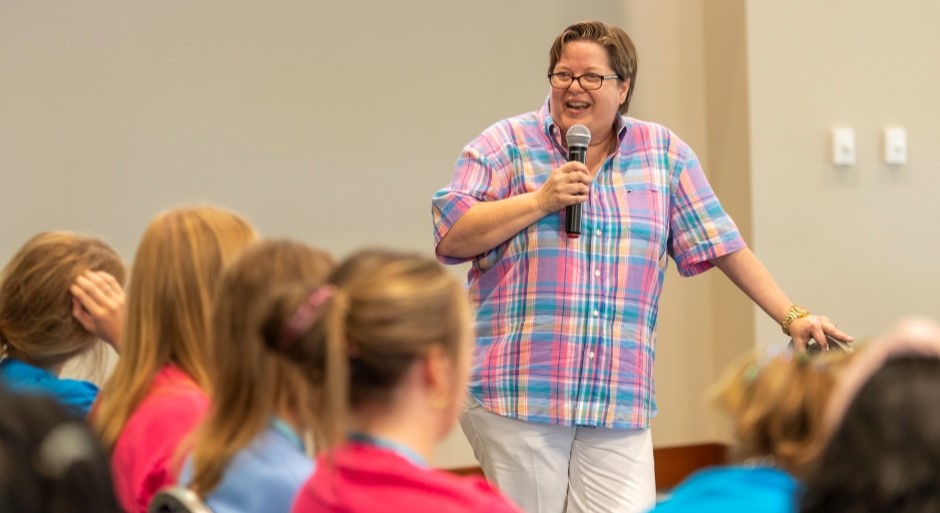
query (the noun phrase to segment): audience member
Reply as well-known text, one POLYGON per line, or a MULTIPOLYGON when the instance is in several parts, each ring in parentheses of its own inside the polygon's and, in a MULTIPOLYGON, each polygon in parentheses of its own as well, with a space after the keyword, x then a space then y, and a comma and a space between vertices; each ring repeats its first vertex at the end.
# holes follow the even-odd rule
POLYGON ((224 265, 257 236, 248 222, 233 213, 212 207, 192 207, 171 210, 156 217, 147 228, 139 245, 132 269, 127 306, 127 320, 121 356, 113 375, 104 388, 92 414, 98 432, 104 444, 112 453, 111 460, 118 500, 127 513, 144 513, 154 493, 159 489, 176 481, 176 462, 174 458, 179 443, 201 420, 209 406, 208 358, 212 297, 224 265))
POLYGON ((12 394, 0 388, 0 453, 0 513, 119 513, 120 509, 114 496, 107 459, 97 440, 85 424, 77 419, 52 398, 12 394))
POLYGON ((314 427, 312 388, 299 366, 280 353, 278 347, 267 345, 261 335, 259 310, 273 291, 291 284, 319 285, 333 266, 329 254, 289 240, 269 240, 250 245, 223 273, 214 303, 210 359, 212 364, 209 374, 214 393, 208 418, 195 433, 192 456, 185 466, 179 481, 199 493, 214 513, 288 513, 300 487, 313 471, 311 434, 314 427))
POLYGON ((715 403, 731 417, 736 441, 735 464, 702 470, 692 475, 653 509, 657 513, 690 512, 702 513, 719 512, 725 513, 758 511, 766 513, 791 513, 795 511, 800 478, 814 453, 814 443, 823 423, 826 402, 849 355, 834 351, 813 356, 784 350, 781 354, 761 360, 751 357, 729 368, 714 389, 715 403))
POLYGON ((4 358, 0 365, 0 379, 13 391, 45 394, 54 397, 74 414, 85 418, 98 394, 98 386, 86 381, 60 378, 59 374, 67 361, 99 346, 99 339, 111 344, 118 350, 123 319, 125 268, 118 254, 101 240, 67 232, 44 232, 33 237, 17 252, 0 274, 0 341, 4 358))
POLYGON ((910 319, 902 322, 881 339, 874 342, 852 363, 832 398, 827 415, 826 445, 809 475, 800 511, 804 513, 838 512, 843 513, 916 513, 940 511, 940 488, 936 485, 940 470, 940 325, 928 319, 910 319))
POLYGON ((317 390, 318 424, 326 453, 319 458, 316 471, 303 487, 292 511, 297 512, 342 512, 407 511, 411 513, 440 512, 514 512, 518 510, 480 478, 461 478, 430 467, 434 447, 453 427, 465 396, 471 353, 470 312, 466 295, 458 282, 430 258, 380 251, 368 251, 352 256, 339 266, 323 286, 284 294, 273 301, 264 331, 267 340, 301 365, 317 390))

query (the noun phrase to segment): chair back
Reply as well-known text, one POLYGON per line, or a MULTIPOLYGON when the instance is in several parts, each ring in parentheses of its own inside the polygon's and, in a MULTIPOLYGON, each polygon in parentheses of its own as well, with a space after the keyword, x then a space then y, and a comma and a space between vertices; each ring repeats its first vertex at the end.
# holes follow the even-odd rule
POLYGON ((213 513, 212 511, 195 492, 187 488, 179 486, 174 486, 161 489, 154 497, 150 503, 148 509, 148 513, 213 513))

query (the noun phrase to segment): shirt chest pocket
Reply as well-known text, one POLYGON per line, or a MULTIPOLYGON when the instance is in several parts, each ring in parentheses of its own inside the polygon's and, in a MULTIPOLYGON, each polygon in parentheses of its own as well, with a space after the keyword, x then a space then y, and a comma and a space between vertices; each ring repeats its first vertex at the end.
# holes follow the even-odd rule
POLYGON ((663 244, 668 237, 667 206, 667 194, 654 184, 646 182, 637 182, 635 183, 626 183, 618 195, 619 201, 620 221, 623 227, 628 233, 623 234, 634 238, 649 242, 656 246, 663 244))

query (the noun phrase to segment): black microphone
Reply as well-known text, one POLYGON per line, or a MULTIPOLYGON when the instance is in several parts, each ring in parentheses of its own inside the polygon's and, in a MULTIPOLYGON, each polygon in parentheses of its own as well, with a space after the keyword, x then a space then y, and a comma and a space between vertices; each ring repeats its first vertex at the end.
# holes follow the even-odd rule
MULTIPOLYGON (((586 162, 587 151, 591 138, 591 132, 585 125, 577 124, 570 127, 566 134, 566 139, 569 151, 568 161, 577 161, 583 164, 586 162)), ((581 232, 581 222, 582 204, 578 203, 566 207, 565 232, 569 238, 576 238, 580 236, 581 232)))

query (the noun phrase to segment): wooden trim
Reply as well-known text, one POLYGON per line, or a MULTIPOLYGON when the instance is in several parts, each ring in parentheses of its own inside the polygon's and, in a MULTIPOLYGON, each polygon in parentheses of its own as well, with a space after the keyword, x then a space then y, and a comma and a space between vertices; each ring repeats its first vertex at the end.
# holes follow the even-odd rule
POLYGON ((463 467, 447 469, 446 470, 451 473, 462 476, 484 476, 482 469, 478 466, 469 466, 467 467, 463 467))
MULTIPOLYGON (((728 445, 719 443, 696 444, 670 447, 654 448, 655 473, 657 488, 661 490, 669 489, 673 487, 694 471, 704 467, 723 464, 727 462, 728 445)), ((447 470, 452 473, 463 476, 483 476, 482 469, 478 466, 459 467, 447 470)))
POLYGON ((728 445, 719 443, 705 443, 698 444, 658 448, 654 448, 654 454, 656 485, 659 490, 664 490, 672 488, 693 472, 705 467, 724 464, 728 461, 728 445))

